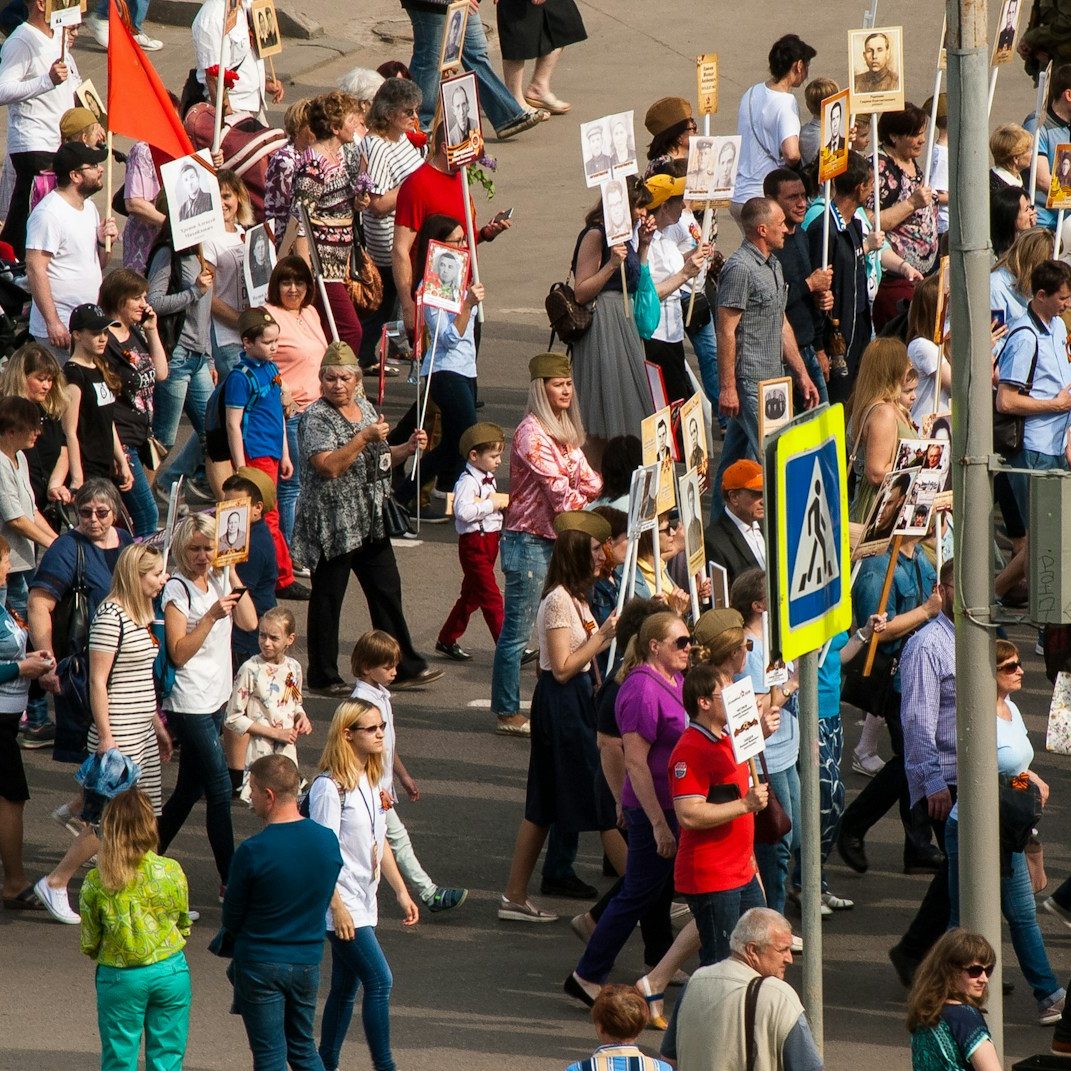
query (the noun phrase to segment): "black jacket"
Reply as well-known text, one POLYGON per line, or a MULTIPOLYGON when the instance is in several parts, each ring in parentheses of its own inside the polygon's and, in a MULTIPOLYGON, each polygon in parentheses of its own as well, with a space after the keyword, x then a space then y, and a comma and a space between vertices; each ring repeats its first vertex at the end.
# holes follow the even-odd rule
POLYGON ((728 584, 730 588, 737 576, 749 569, 760 567, 758 560, 737 526, 727 513, 722 513, 714 523, 708 526, 706 533, 706 553, 707 559, 725 568, 728 575, 728 584))

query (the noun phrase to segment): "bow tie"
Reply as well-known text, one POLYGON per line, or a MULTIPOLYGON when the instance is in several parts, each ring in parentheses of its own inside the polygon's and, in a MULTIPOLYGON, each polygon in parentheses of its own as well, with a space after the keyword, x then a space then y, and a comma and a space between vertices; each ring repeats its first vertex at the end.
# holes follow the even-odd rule
POLYGON ((494 485, 495 479, 494 475, 485 475, 482 480, 482 484, 487 485, 494 485))

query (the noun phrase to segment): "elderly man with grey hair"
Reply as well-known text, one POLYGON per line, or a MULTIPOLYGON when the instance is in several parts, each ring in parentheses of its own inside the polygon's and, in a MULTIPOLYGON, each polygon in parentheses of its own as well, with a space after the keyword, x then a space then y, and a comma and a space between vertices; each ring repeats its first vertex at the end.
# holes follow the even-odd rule
POLYGON ((784 979, 785 967, 792 962, 790 922, 777 912, 766 908, 753 908, 744 913, 730 935, 730 958, 695 970, 676 1006, 661 1046, 661 1056, 676 1062, 679 1071, 743 1071, 748 1066, 746 1038, 751 1034, 754 1057, 753 1071, 821 1071, 823 1065, 797 994, 784 979))

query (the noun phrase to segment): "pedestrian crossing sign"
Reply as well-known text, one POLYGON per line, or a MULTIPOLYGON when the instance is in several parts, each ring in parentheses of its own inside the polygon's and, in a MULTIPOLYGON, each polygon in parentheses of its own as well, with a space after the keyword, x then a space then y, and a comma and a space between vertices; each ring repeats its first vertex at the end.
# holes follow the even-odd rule
POLYGON ((767 532, 770 604, 777 612, 771 615, 771 651, 786 660, 820 649, 829 638, 851 626, 844 415, 842 405, 807 411, 766 442, 767 513, 776 520, 767 532))

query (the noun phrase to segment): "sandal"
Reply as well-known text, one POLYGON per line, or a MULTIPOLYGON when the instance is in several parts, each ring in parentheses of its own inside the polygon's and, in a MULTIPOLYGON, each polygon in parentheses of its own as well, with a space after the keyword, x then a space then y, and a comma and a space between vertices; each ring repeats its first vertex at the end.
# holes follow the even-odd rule
POLYGON ((562 115, 568 113, 572 107, 571 103, 562 101, 549 91, 544 95, 537 94, 530 90, 525 93, 524 98, 527 103, 534 108, 543 109, 554 115, 562 115))
POLYGON ((533 923, 551 923, 558 920, 558 916, 540 909, 527 900, 522 904, 509 900, 504 894, 500 899, 500 904, 498 910, 498 919, 508 921, 517 921, 533 923))
POLYGON ((661 1004, 664 999, 665 993, 652 993, 650 983, 646 975, 636 981, 636 988, 640 990, 651 1011, 648 1027, 658 1030, 666 1030, 669 1026, 663 1010, 656 1015, 653 1011, 653 1005, 657 1003, 661 1004))
POLYGON ((44 910, 44 906, 36 897, 33 886, 28 886, 15 897, 3 897, 2 902, 4 910, 19 911, 39 911, 44 910))
POLYGON ((514 723, 504 718, 499 718, 495 731, 499 735, 529 738, 531 736, 530 721, 526 720, 519 723, 514 723))

